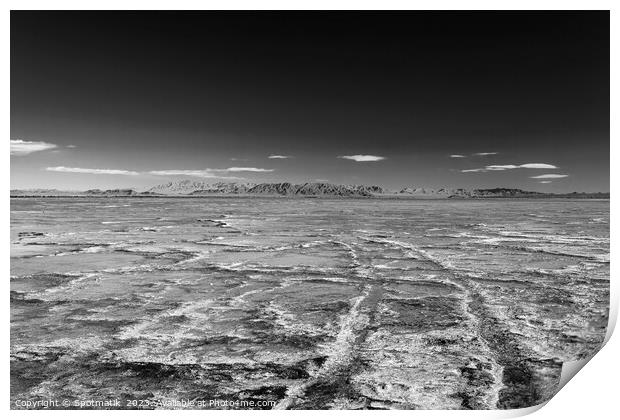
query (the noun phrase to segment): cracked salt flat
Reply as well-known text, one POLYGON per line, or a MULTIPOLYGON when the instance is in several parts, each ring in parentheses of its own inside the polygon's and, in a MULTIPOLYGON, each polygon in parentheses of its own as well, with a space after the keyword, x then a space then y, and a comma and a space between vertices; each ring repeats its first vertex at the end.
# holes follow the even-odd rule
POLYGON ((455 409, 517 408, 536 404, 550 398, 556 390, 562 362, 583 359, 600 348, 607 324, 609 283, 609 201, 534 200, 450 201, 219 199, 112 199, 18 199, 11 202, 11 399, 86 398, 251 398, 277 400, 277 408, 343 409, 348 408, 455 409))

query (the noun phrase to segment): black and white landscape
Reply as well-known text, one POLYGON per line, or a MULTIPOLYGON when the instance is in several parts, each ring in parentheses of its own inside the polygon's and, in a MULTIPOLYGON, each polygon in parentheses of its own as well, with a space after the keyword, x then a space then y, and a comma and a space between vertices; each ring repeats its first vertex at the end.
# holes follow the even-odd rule
POLYGON ((11 396, 11 409, 508 409, 530 407, 550 400, 558 389, 563 363, 590 358, 602 346, 608 324, 610 263, 609 146, 609 12, 13 12, 11 16, 11 396))

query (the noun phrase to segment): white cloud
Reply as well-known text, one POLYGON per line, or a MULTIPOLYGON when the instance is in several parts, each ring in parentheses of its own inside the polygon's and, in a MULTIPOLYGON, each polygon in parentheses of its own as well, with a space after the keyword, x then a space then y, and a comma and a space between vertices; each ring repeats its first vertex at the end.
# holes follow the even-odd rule
POLYGON ((55 148, 59 146, 46 142, 28 141, 17 139, 16 140, 10 139, 10 154, 17 156, 23 156, 32 153, 55 148))
POLYGON ((525 168, 526 169, 556 169, 558 168, 554 165, 542 163, 525 163, 527 164, 515 165, 511 164, 501 165, 488 165, 483 168, 477 168, 473 169, 461 170, 461 172, 478 172, 495 171, 499 171, 517 169, 525 168))
POLYGON ((151 175, 166 176, 189 176, 205 178, 239 179, 243 178, 222 176, 221 173, 236 172, 273 172, 273 169, 269 169, 249 167, 229 167, 231 168, 219 169, 207 168, 203 169, 189 170, 183 169, 153 170, 146 173, 151 175))
POLYGON ((58 166, 56 167, 47 167, 46 170, 56 172, 78 173, 93 174, 116 175, 139 175, 139 173, 134 171, 125 170, 119 169, 100 169, 84 168, 70 167, 58 166))
POLYGON ((174 169, 169 170, 153 170, 146 173, 150 175, 163 176, 186 176, 204 178, 233 179, 244 179, 239 177, 224 176, 217 174, 213 173, 212 169, 198 170, 192 170, 174 169))
POLYGON ((273 169, 269 169, 250 167, 228 167, 230 168, 222 169, 207 169, 207 171, 220 172, 272 172, 275 170, 273 169))
POLYGON ((151 175, 164 176, 189 176, 207 178, 214 178, 218 176, 210 172, 203 170, 177 170, 173 169, 171 170, 157 170, 147 172, 151 175))
POLYGON ((56 167, 47 167, 46 171, 74 173, 99 174, 116 175, 139 175, 143 174, 161 176, 188 176, 206 178, 233 179, 243 179, 243 178, 221 175, 231 172, 272 172, 274 169, 269 169, 249 167, 233 167, 222 169, 213 169, 209 168, 201 169, 179 169, 153 170, 144 172, 140 172, 121 169, 98 169, 58 166, 56 167))
POLYGON ((294 156, 282 155, 271 155, 267 157, 270 159, 288 159, 293 157, 294 156))
POLYGON ((453 154, 449 156, 452 158, 465 158, 465 156, 463 155, 457 154, 453 154))
POLYGON ((494 171, 499 171, 503 170, 516 169, 522 167, 520 166, 514 165, 508 164, 510 165, 491 165, 487 166, 484 168, 485 170, 494 171))
POLYGON ((552 183, 552 181, 548 181, 548 180, 546 181, 539 181, 539 183, 544 184, 552 183))
POLYGON ((539 169, 556 169, 558 168, 554 165, 542 163, 528 163, 519 166, 520 168, 539 169))
POLYGON ((70 144, 65 147, 69 148, 75 148, 78 146, 71 144, 70 144))
POLYGON ((541 174, 543 175, 533 176, 529 178, 538 179, 556 179, 568 177, 570 175, 562 174, 541 174))
POLYGON ((473 156, 485 156, 495 155, 499 154, 496 152, 480 152, 478 153, 474 153, 473 156))
POLYGON ((385 157, 370 155, 351 155, 349 156, 339 156, 339 158, 344 159, 353 160, 357 162, 369 162, 380 161, 386 159, 385 157))

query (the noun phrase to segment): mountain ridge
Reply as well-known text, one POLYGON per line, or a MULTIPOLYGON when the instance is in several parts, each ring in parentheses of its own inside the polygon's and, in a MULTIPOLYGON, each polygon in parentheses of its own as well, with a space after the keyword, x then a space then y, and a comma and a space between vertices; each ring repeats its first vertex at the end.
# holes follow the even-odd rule
POLYGON ((128 197, 163 196, 195 197, 206 196, 266 196, 289 197, 331 197, 354 198, 420 198, 443 199, 508 198, 543 198, 547 197, 566 198, 609 198, 609 193, 577 193, 545 193, 514 188, 476 188, 472 189, 458 188, 445 188, 405 187, 399 190, 391 190, 375 185, 351 185, 335 184, 324 182, 309 182, 297 184, 288 182, 264 183, 248 183, 224 182, 208 183, 203 181, 181 180, 163 183, 141 191, 129 188, 103 190, 99 189, 91 189, 84 191, 66 191, 50 189, 16 190, 11 190, 11 197, 44 196, 54 197, 59 196, 128 197))

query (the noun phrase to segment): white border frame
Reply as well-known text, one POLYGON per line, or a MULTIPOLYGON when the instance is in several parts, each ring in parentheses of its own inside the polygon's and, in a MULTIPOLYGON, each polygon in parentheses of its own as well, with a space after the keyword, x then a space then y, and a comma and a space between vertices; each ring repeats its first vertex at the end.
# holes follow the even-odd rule
MULTIPOLYGON (((283 9, 304 10, 529 10, 610 10, 611 38, 611 118, 610 139, 618 137, 618 107, 614 99, 619 98, 617 78, 618 70, 619 33, 618 2, 606 1, 543 0, 503 1, 458 1, 454 0, 436 1, 361 0, 355 1, 325 0, 303 1, 263 0, 243 0, 234 2, 216 1, 177 0, 173 1, 95 0, 87 2, 61 0, 53 2, 37 0, 9 1, 2 22, 2 55, 4 63, 2 70, 6 95, 2 104, 3 125, 10 138, 10 10, 54 10, 58 9, 97 10, 261 10, 283 9)), ((611 298, 610 327, 607 334, 608 344, 563 389, 540 410, 541 406, 527 409, 502 411, 393 411, 388 415, 395 418, 469 418, 484 419, 509 418, 536 412, 530 418, 582 419, 586 417, 611 418, 619 413, 618 382, 620 346, 617 336, 611 336, 618 314, 618 288, 615 264, 611 265, 611 298)), ((153 412, 123 411, 90 411, 87 416, 102 419, 110 415, 129 418, 144 417, 164 418, 172 415, 186 418, 202 418, 206 415, 212 418, 255 418, 290 417, 291 413, 264 411, 210 411, 206 413, 200 410, 162 411, 153 412)), ((10 156, 6 142, 6 152, 1 157, 3 175, 0 179, 5 192, 2 196, 2 211, 5 222, 2 226, 4 263, 2 267, 5 300, 9 297, 10 257, 9 231, 10 223, 10 156)), ((8 338, 3 348, 2 367, 2 390, 6 402, 3 408, 8 415, 15 418, 35 417, 49 419, 66 417, 80 419, 86 414, 82 411, 31 411, 9 410, 9 370, 10 344, 8 338)), ((384 416, 385 412, 369 411, 296 411, 294 417, 304 419, 323 417, 371 417, 384 416)), ((616 197, 620 169, 611 164, 611 196, 616 197)), ((3 337, 9 338, 10 305, 6 305, 2 325, 3 337)), ((615 255, 618 224, 611 218, 611 254, 615 255)), ((618 146, 610 141, 610 159, 619 158, 618 146)), ((611 200, 611 215, 618 213, 614 200, 611 200)))

